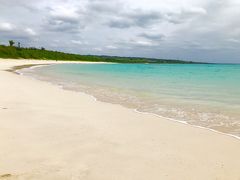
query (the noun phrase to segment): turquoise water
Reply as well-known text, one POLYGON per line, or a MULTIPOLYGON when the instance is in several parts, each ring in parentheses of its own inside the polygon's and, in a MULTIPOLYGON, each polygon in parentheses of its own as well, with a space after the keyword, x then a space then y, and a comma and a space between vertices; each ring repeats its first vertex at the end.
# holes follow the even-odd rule
POLYGON ((123 105, 137 110, 143 112, 148 112, 181 121, 191 124, 213 129, 221 132, 228 133, 233 135, 240 136, 240 65, 188 64, 58 64, 36 68, 23 72, 41 79, 53 82, 62 86, 67 89, 86 92, 94 96, 101 101, 109 102, 123 105))

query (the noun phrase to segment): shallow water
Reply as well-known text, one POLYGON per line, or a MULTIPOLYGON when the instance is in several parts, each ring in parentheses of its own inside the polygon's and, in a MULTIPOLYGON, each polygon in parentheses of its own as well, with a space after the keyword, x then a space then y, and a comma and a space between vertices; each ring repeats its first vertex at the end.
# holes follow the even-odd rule
POLYGON ((23 70, 23 74, 30 75, 42 80, 46 80, 61 85, 65 88, 85 92, 93 95, 99 100, 123 105, 137 110, 143 112, 148 112, 181 121, 191 124, 213 129, 222 132, 238 136, 240 137, 240 65, 216 64, 60 64, 23 70))

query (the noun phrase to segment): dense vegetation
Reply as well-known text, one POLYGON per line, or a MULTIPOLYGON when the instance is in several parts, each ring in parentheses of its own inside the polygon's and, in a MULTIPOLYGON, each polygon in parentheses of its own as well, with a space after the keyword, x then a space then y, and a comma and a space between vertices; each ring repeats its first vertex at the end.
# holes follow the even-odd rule
POLYGON ((72 54, 61 52, 46 50, 43 48, 39 49, 35 48, 27 48, 15 47, 13 42, 9 42, 9 46, 0 45, 0 58, 24 59, 32 59, 53 60, 63 60, 78 61, 82 61, 103 62, 107 62, 128 63, 192 63, 194 62, 186 61, 175 60, 159 59, 146 58, 132 57, 128 57, 106 56, 85 55, 73 54, 72 54))

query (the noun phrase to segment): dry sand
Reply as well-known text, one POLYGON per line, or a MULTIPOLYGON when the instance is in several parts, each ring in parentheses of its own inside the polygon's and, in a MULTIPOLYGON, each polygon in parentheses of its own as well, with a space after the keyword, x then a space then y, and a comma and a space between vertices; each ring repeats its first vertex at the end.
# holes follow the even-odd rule
POLYGON ((55 61, 6 60, 0 60, 0 180, 99 180, 198 180, 240 180, 240 141, 235 138, 171 121, 151 115, 141 114, 121 106, 95 101, 90 95, 64 90, 49 83, 14 74, 5 70, 17 65, 32 64, 55 63, 55 61))

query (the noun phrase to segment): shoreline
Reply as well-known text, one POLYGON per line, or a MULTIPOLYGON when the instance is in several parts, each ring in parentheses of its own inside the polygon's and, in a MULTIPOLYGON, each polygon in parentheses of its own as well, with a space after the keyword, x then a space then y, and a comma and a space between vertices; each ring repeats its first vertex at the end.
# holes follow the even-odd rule
POLYGON ((6 70, 6 71, 14 73, 19 74, 18 71, 25 69, 26 69, 38 66, 42 66, 45 65, 43 66, 47 65, 45 66, 50 65, 52 64, 25 64, 27 65, 14 66, 9 69, 6 70))
POLYGON ((46 82, 3 71, 15 65, 26 65, 29 61, 20 62, 23 60, 11 62, 5 60, 0 63, 0 78, 2 83, 0 87, 1 91, 0 95, 1 101, 0 106, 7 109, 0 109, 0 149, 1 147, 0 158, 2 162, 0 166, 0 178, 19 179, 44 179, 48 180, 67 179, 122 179, 126 180, 135 179, 143 180, 150 179, 240 179, 239 171, 240 163, 239 156, 240 144, 237 139, 221 134, 179 123, 159 117, 155 117, 153 114, 137 113, 132 110, 118 105, 96 101, 88 94, 65 90, 46 82))
POLYGON ((188 122, 184 121, 182 121, 171 118, 166 117, 152 113, 146 112, 142 112, 135 109, 133 110, 136 111, 138 113, 146 114, 150 114, 160 118, 164 118, 164 119, 178 123, 187 125, 194 128, 198 128, 207 130, 218 134, 228 136, 238 140, 240 140, 240 137, 232 134, 225 133, 209 128, 201 126, 190 124, 188 122))
MULTIPOLYGON (((127 107, 121 104, 113 103, 105 101, 102 101, 98 99, 98 98, 93 95, 92 94, 81 91, 76 91, 63 88, 65 87, 59 86, 51 82, 47 81, 46 81, 55 86, 57 86, 60 88, 64 90, 68 90, 70 91, 83 93, 92 97, 97 101, 106 103, 115 104, 122 106, 122 107, 130 109, 138 113, 143 114, 148 114, 171 121, 178 123, 184 124, 192 127, 197 128, 203 129, 216 133, 221 134, 227 136, 231 136, 229 137, 235 138, 238 140, 240 140, 240 138, 239 136, 227 133, 226 133, 213 129, 202 126, 191 124, 186 121, 178 120, 176 119, 163 116, 154 113, 148 112, 142 112, 136 109, 127 107)), ((17 72, 20 71, 24 69, 32 68, 36 68, 40 66, 45 66, 55 65, 53 64, 28 64, 30 65, 16 66, 9 70, 11 72, 15 72, 16 74, 23 75, 20 73, 17 72)), ((67 62, 70 63, 72 62, 67 62)), ((35 79, 34 77, 33 79, 35 79)))

